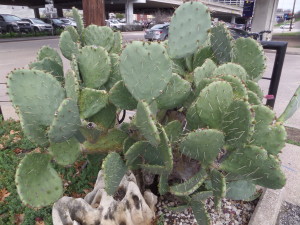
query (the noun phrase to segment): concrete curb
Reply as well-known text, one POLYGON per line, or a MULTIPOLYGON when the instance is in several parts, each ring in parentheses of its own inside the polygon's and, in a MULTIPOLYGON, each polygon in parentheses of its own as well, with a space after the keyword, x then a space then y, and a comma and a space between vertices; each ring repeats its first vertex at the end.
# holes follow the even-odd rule
POLYGON ((40 37, 27 37, 21 38, 23 37, 17 38, 6 38, 0 39, 0 43, 13 42, 27 41, 42 40, 54 39, 58 39, 60 37, 58 36, 42 36, 40 37))
POLYGON ((281 207, 283 197, 284 187, 283 189, 275 190, 269 189, 265 189, 262 195, 248 224, 249 225, 275 225, 277 220, 278 215, 281 207))

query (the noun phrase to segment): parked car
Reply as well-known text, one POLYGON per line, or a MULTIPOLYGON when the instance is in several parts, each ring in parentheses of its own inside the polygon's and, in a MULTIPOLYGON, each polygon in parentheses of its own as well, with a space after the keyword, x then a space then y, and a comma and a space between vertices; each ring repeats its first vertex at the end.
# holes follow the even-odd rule
POLYGON ((75 29, 77 26, 76 22, 72 19, 68 18, 59 18, 59 20, 60 20, 68 26, 73 26, 75 29))
MULTIPOLYGON (((279 27, 282 29, 290 29, 290 23, 286 24, 284 24, 279 27)), ((294 24, 293 23, 291 28, 293 29, 294 28, 294 24)))
POLYGON ((42 18, 42 19, 44 22, 52 25, 54 30, 60 29, 64 29, 67 25, 64 22, 57 18, 42 18))
POLYGON ((124 24, 126 23, 122 23, 115 19, 113 20, 109 19, 111 20, 108 20, 106 21, 107 25, 108 26, 114 30, 121 30, 122 26, 126 25, 124 24))
POLYGON ((33 28, 33 31, 36 32, 49 32, 49 33, 53 31, 53 28, 51 24, 48 24, 41 20, 37 18, 25 18, 21 20, 24 21, 25 21, 30 23, 33 28))
POLYGON ((21 18, 18 17, 13 15, 7 14, 0 14, 0 28, 1 32, 30 32, 32 31, 32 27, 30 23, 26 21, 22 21, 21 18))
POLYGON ((144 38, 148 40, 166 40, 168 38, 169 24, 167 23, 165 24, 158 24, 154 25, 151 29, 146 29, 145 31, 144 38))
POLYGON ((258 33, 251 33, 244 30, 239 29, 235 28, 228 28, 233 38, 236 39, 241 37, 248 38, 246 37, 251 37, 257 40, 259 35, 258 33))

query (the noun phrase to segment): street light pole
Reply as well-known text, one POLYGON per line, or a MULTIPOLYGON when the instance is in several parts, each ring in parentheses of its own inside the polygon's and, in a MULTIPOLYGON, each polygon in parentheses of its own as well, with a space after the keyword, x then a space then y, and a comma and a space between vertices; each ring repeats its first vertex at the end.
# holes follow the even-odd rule
POLYGON ((294 13, 296 0, 294 0, 293 8, 292 13, 292 17, 290 23, 289 31, 291 31, 292 27, 292 25, 294 17, 294 13))

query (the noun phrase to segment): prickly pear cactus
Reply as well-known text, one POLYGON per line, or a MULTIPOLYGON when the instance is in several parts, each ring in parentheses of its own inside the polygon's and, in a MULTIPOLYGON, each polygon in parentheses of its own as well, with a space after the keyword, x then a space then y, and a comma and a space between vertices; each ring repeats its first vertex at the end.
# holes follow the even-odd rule
POLYGON ((183 204, 178 209, 192 208, 199 224, 209 224, 210 220, 204 206, 206 198, 213 196, 216 208, 221 207, 221 200, 224 196, 237 200, 249 200, 257 196, 255 185, 276 189, 281 188, 285 185, 285 177, 281 170, 278 155, 285 143, 286 134, 283 124, 299 107, 299 88, 284 113, 277 119, 271 109, 263 105, 262 100, 263 95, 257 83, 261 77, 265 67, 265 56, 259 43, 249 38, 240 38, 235 41, 222 23, 211 29, 210 13, 206 7, 198 2, 189 2, 181 5, 175 12, 171 22, 169 42, 157 43, 133 42, 122 49, 122 36, 106 27, 89 26, 85 28, 77 10, 73 10, 78 25, 77 30, 68 27, 61 35, 60 46, 62 55, 70 60, 71 69, 64 76, 62 60, 57 52, 49 47, 43 47, 39 52, 36 62, 29 65, 30 69, 19 69, 11 72, 8 77, 8 88, 10 97, 20 117, 25 134, 34 142, 45 148, 44 152, 27 155, 18 167, 16 177, 18 192, 23 202, 33 207, 41 207, 55 202, 63 193, 62 181, 51 165, 51 160, 65 166, 74 163, 81 152, 85 154, 96 153, 106 156, 102 163, 107 193, 112 196, 118 189, 119 182, 127 170, 132 170, 143 177, 143 174, 159 175, 158 191, 162 194, 170 193, 183 199, 183 204), (119 113, 132 109, 135 115, 129 120, 119 120, 119 113), (194 171, 188 173, 191 161, 196 165, 194 171))

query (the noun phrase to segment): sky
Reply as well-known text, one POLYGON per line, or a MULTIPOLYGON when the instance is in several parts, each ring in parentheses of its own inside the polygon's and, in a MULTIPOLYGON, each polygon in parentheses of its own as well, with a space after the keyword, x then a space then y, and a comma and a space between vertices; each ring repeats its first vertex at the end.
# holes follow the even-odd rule
MULTIPOLYGON (((294 0, 279 0, 278 7, 278 8, 287 9, 291 9, 292 11, 294 0)), ((296 12, 300 11, 300 0, 296 0, 295 8, 295 12, 296 12)))

